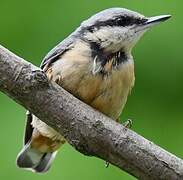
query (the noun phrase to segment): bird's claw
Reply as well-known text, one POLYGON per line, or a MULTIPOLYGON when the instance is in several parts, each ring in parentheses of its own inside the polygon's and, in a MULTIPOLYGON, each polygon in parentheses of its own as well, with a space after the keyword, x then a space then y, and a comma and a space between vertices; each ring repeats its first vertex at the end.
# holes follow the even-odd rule
POLYGON ((131 128, 132 127, 132 123, 133 123, 131 119, 128 119, 127 121, 123 123, 123 126, 126 128, 131 128))
POLYGON ((110 163, 107 161, 105 163, 105 167, 108 168, 110 163))

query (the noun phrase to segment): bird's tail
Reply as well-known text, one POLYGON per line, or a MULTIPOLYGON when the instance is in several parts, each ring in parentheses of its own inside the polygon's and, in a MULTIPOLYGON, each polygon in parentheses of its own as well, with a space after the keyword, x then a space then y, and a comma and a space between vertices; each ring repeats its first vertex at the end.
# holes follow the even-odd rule
POLYGON ((35 172, 42 173, 43 173, 49 170, 50 166, 56 155, 57 151, 53 152, 45 153, 41 152, 38 150, 32 147, 30 142, 29 142, 23 147, 22 151, 18 154, 17 161, 17 166, 21 168, 24 168, 29 169, 35 172))

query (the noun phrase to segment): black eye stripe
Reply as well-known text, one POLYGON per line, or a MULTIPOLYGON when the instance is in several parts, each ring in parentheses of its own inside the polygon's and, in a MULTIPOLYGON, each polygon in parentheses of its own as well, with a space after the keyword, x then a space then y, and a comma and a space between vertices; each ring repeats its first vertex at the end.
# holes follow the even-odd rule
POLYGON ((135 24, 139 24, 140 23, 139 19, 136 19, 128 17, 124 17, 116 19, 116 24, 119 26, 127 26, 135 24))
MULTIPOLYGON (((138 18, 127 16, 121 16, 123 17, 118 17, 114 19, 103 22, 101 22, 107 24, 105 25, 116 26, 127 26, 135 24, 140 24, 146 22, 144 21, 148 21, 144 18, 145 19, 138 18)), ((99 24, 101 23, 100 21, 99 24)))
POLYGON ((95 24, 87 28, 89 31, 93 32, 95 28, 98 29, 101 27, 108 26, 114 27, 115 26, 119 26, 126 27, 126 26, 142 24, 148 20, 144 18, 137 18, 129 16, 120 16, 113 19, 110 19, 106 21, 99 21, 95 23, 95 24))

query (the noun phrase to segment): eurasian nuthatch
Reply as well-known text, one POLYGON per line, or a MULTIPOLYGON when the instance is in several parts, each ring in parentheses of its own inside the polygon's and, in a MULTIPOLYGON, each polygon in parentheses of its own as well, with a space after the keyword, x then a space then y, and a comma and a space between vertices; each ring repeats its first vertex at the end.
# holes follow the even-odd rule
MULTIPOLYGON (((98 13, 81 23, 81 25, 68 37, 49 52, 42 62, 41 67, 46 74, 49 80, 54 81, 76 97, 113 119, 117 121, 121 113, 127 100, 128 95, 134 84, 134 61, 131 52, 133 47, 144 33, 153 26, 170 18, 170 15, 164 15, 152 17, 146 17, 136 12, 121 8, 111 8, 98 13)), ((65 143, 64 137, 32 114, 28 114, 28 118, 26 128, 24 142, 24 146, 17 159, 17 165, 22 168, 27 168, 32 170, 35 172, 46 172, 49 168, 54 158, 59 147, 65 143)))

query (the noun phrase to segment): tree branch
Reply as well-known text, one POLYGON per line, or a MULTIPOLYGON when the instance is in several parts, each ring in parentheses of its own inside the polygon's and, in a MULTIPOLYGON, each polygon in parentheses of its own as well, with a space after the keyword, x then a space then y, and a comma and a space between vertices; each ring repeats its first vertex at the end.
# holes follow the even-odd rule
POLYGON ((59 86, 53 82, 49 82, 45 74, 38 68, 12 53, 0 45, 0 90, 30 111, 50 126, 62 134, 67 139, 69 143, 82 153, 86 155, 99 157, 124 170, 137 178, 144 180, 160 180, 176 180, 183 179, 183 160, 182 160, 154 144, 131 130, 125 128, 120 124, 114 121, 90 107, 74 97, 59 86))

